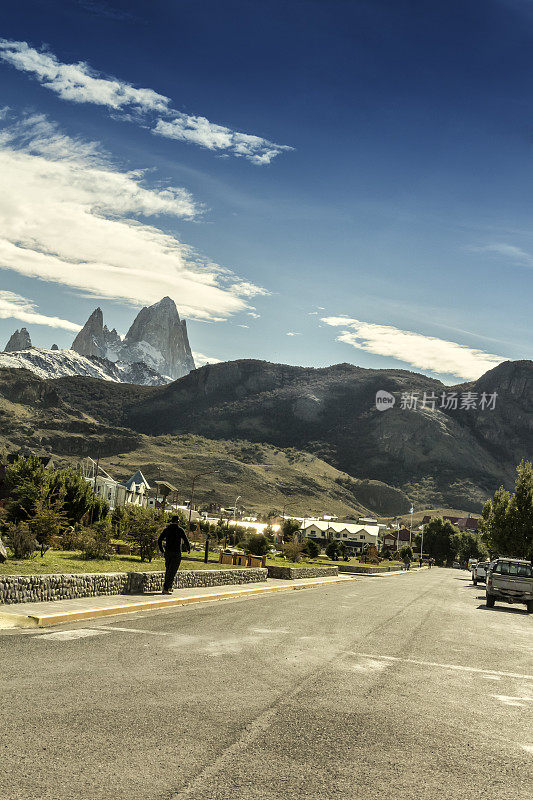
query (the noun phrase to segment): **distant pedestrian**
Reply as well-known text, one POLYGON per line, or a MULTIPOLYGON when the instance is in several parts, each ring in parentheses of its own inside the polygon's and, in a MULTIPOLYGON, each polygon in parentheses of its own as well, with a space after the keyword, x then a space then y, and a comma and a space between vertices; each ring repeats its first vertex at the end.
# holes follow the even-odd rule
POLYGON ((171 594, 175 577, 180 566, 182 549, 182 542, 185 549, 190 553, 191 546, 184 529, 180 525, 180 517, 176 516, 171 518, 171 522, 162 532, 158 540, 158 546, 165 558, 166 569, 162 594, 171 594))

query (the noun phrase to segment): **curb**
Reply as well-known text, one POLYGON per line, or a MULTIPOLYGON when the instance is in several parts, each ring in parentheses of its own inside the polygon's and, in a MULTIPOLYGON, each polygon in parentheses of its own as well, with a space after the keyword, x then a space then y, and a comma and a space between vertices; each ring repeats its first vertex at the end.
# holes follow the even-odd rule
POLYGON ((428 567, 423 567, 410 570, 398 570, 389 572, 379 573, 371 573, 365 574, 361 573, 357 573, 358 577, 384 578, 398 575, 415 574, 419 573, 421 571, 428 570, 428 567))
POLYGON ((196 603, 228 599, 244 596, 250 596, 275 592, 306 589, 355 580, 350 577, 340 577, 336 579, 311 583, 300 580, 295 581, 295 585, 258 587, 226 591, 218 594, 201 594, 178 598, 147 600, 138 602, 98 608, 83 609, 39 615, 27 615, 12 613, 0 613, 0 623, 11 623, 8 627, 45 627, 58 624, 96 618, 149 610, 157 610, 196 603))

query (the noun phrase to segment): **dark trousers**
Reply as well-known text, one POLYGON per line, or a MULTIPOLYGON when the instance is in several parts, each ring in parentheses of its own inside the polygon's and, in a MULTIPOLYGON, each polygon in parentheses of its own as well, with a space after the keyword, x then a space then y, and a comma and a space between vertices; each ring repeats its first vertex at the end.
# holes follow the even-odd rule
POLYGON ((165 563, 166 567, 163 591, 169 591, 172 589, 174 580, 180 565, 181 559, 181 552, 165 553, 165 563))

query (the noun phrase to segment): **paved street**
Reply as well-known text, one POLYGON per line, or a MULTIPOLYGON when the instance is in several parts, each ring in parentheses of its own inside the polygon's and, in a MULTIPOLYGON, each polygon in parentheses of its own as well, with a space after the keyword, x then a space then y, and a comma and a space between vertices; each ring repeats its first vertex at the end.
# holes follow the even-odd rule
POLYGON ((533 792, 533 617, 521 606, 484 607, 484 587, 473 587, 466 572, 436 569, 417 574, 361 579, 348 583, 111 618, 52 629, 1 632, 0 637, 0 672, 2 676, 0 797, 4 800, 222 800, 358 798, 409 798, 530 800, 533 792))

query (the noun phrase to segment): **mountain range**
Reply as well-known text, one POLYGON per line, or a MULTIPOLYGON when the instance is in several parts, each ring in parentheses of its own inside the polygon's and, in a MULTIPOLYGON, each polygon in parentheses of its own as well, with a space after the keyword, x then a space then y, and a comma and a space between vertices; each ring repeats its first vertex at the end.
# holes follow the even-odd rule
POLYGON ((226 493, 250 491, 241 484, 244 469, 247 482, 265 495, 264 504, 295 495, 302 514, 320 497, 323 510, 362 507, 384 515, 403 514, 411 507, 447 507, 476 512, 500 484, 511 487, 519 460, 533 456, 533 361, 504 362, 473 382, 451 387, 429 377, 403 370, 371 370, 344 363, 319 370, 244 359, 204 366, 169 384, 158 386, 127 385, 80 376, 43 380, 21 369, 0 369, 0 438, 10 449, 23 444, 69 458, 99 454, 117 471, 136 464, 148 476, 157 477, 160 464, 169 464, 169 480, 186 483, 194 472, 214 468, 208 453, 217 452, 216 482, 226 493), (424 396, 494 397, 494 407, 439 407, 402 407, 402 395, 424 396), (273 452, 284 454, 284 478, 273 467, 258 480, 257 472, 273 452), (385 390, 397 400, 388 411, 377 410, 376 394, 385 390), (300 471, 289 477, 286 469, 300 463, 300 471), (250 460, 235 454, 242 451, 257 454, 250 460), (221 451, 234 455, 224 459, 221 451))
POLYGON ((195 368, 187 332, 186 321, 180 319, 175 303, 171 298, 166 297, 157 303, 140 311, 125 336, 121 337, 115 329, 109 330, 103 319, 101 308, 96 308, 74 340, 71 348, 61 350, 54 344, 51 349, 33 347, 29 333, 26 328, 15 331, 0 356, 0 367, 26 368, 42 378, 53 378, 80 375, 118 382, 146 385, 162 385, 183 376, 195 368))

